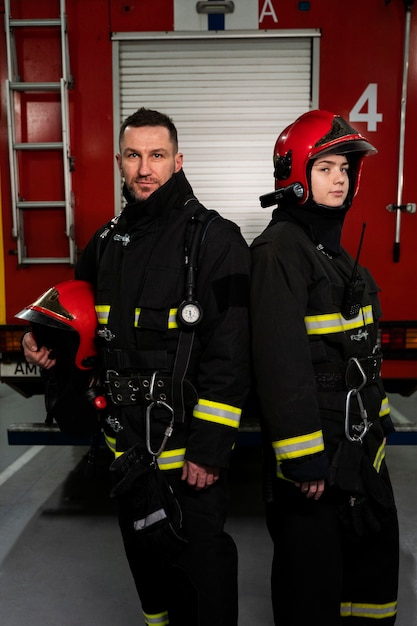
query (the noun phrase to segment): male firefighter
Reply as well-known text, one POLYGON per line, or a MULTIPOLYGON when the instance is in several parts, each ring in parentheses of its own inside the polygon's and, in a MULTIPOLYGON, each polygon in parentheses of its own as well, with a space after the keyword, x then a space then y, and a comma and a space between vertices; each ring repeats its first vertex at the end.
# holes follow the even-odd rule
POLYGON ((341 246, 340 240, 345 217, 358 190, 364 157, 376 153, 375 148, 340 116, 326 111, 308 111, 280 133, 274 151, 276 191, 261 197, 264 207, 279 203, 266 230, 252 243, 251 315, 253 336, 253 361, 266 449, 268 485, 266 507, 267 525, 274 543, 271 589, 275 624, 290 626, 353 624, 363 626, 377 623, 386 626, 394 624, 396 615, 398 566, 398 527, 396 509, 385 460, 385 437, 392 429, 387 400, 381 380, 381 355, 377 346, 377 323, 381 313, 376 285, 368 270, 360 266, 341 246))
MULTIPOLYGON (((116 458, 111 467, 117 479, 113 492, 119 497, 119 521, 128 560, 139 595, 146 624, 178 626, 237 626, 237 551, 234 541, 224 530, 228 501, 227 469, 249 383, 249 329, 248 316, 250 252, 236 225, 201 206, 183 172, 183 156, 178 150, 177 130, 169 116, 143 107, 125 119, 120 131, 120 153, 115 156, 123 179, 126 204, 120 215, 98 230, 87 245, 76 267, 76 278, 94 285, 102 377, 109 403, 104 415, 104 435, 116 458), (135 491, 144 458, 156 463, 180 506, 166 530, 160 518, 169 517, 169 504, 148 515, 139 516, 142 495, 135 491)), ((32 333, 23 339, 25 357, 47 369, 56 364, 47 346, 36 347, 32 333)))

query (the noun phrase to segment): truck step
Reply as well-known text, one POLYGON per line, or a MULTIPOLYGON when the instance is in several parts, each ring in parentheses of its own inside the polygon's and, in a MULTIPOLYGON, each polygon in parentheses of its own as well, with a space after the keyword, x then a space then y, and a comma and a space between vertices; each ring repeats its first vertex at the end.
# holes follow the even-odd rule
POLYGON ((56 424, 50 425, 43 422, 38 423, 18 423, 9 425, 7 431, 8 441, 9 445, 68 445, 77 446, 81 445, 86 446, 91 446, 91 437, 75 437, 61 432, 56 424))
MULTIPOLYGON (((7 431, 8 441, 9 445, 54 445, 91 446, 91 437, 79 437, 71 436, 60 431, 56 424, 51 425, 41 422, 39 423, 22 423, 12 424, 8 426, 7 431)), ((410 425, 396 425, 396 432, 390 435, 387 439, 388 445, 417 445, 417 424, 410 425)), ((243 425, 239 432, 238 439, 238 445, 261 445, 261 440, 259 428, 252 425, 243 425)), ((104 436, 101 442, 104 446, 104 436)))

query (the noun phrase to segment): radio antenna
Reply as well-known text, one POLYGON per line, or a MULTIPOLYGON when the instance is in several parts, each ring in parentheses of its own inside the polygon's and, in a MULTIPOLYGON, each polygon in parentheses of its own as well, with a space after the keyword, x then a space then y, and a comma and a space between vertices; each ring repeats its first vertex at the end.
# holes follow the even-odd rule
POLYGON ((354 318, 359 314, 365 289, 365 283, 362 278, 358 277, 357 270, 365 232, 366 224, 364 221, 362 228, 362 231, 357 253, 350 280, 346 287, 343 299, 341 312, 343 317, 348 320, 354 318))
POLYGON ((357 254, 352 272, 351 281, 352 282, 356 281, 357 266, 358 268, 359 259, 363 243, 366 226, 366 222, 363 222, 361 235, 359 244, 357 254))

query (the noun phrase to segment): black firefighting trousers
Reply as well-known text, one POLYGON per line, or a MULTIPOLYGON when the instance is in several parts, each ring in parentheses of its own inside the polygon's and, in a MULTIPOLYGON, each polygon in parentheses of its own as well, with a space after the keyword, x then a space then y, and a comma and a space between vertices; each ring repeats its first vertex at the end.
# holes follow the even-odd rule
POLYGON ((223 530, 229 501, 227 476, 222 474, 217 482, 206 490, 196 491, 180 480, 181 471, 164 473, 171 485, 181 507, 183 516, 183 529, 189 543, 170 554, 163 550, 157 551, 133 529, 128 512, 119 507, 119 521, 127 557, 144 613, 157 623, 155 617, 168 614, 169 626, 237 626, 238 612, 237 567, 237 551, 234 540, 223 530))
MULTIPOLYGON (((371 518, 369 525, 365 522, 365 528, 362 535, 358 535, 349 522, 349 501, 346 495, 327 487, 320 500, 307 499, 293 483, 275 478, 273 486, 273 502, 266 502, 266 517, 268 529, 274 543, 274 551, 271 580, 272 600, 275 624, 281 626, 305 626, 309 624, 328 626, 353 623, 357 626, 392 626, 395 622, 399 557, 398 524, 395 505, 377 513, 378 524, 374 526, 375 519, 371 518)), ((390 488, 388 473, 384 464, 379 473, 390 488)))

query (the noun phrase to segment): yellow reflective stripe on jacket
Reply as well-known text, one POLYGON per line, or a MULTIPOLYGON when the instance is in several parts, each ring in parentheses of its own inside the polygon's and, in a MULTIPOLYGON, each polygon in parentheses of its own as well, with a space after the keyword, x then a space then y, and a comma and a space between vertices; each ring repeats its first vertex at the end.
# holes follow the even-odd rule
POLYGON ((389 603, 383 604, 346 603, 341 603, 341 608, 340 613, 342 617, 351 617, 368 618, 381 619, 393 616, 397 613, 397 600, 389 603))
MULTIPOLYGON (((95 307, 98 320, 99 324, 107 325, 109 319, 110 307, 109 305, 96 305, 95 307)), ((167 322, 167 329, 174 329, 178 328, 177 319, 176 317, 177 313, 177 308, 173 308, 169 310, 167 322)), ((135 308, 134 317, 134 327, 140 327, 140 317, 142 309, 138 307, 139 308, 135 308)))
MULTIPOLYGON (((161 453, 157 460, 159 466, 161 470, 168 470, 182 468, 184 464, 185 448, 180 449, 166 450, 161 453)), ((104 434, 105 442, 110 449, 114 454, 116 459, 125 453, 125 451, 116 451, 116 439, 111 437, 105 433, 104 434)))
POLYGON ((105 442, 109 449, 117 456, 121 454, 123 453, 118 454, 116 451, 116 439, 110 436, 104 432, 104 436, 105 442))
POLYGON ((98 320, 98 323, 101 324, 106 325, 108 322, 109 317, 110 307, 109 305, 96 305, 95 308, 98 320))
POLYGON ((373 462, 373 465, 377 472, 379 472, 381 467, 381 465, 385 457, 385 442, 383 441, 378 449, 373 462))
POLYGON ((387 397, 383 397, 385 398, 382 400, 380 409, 379 414, 380 417, 383 417, 389 414, 390 414, 390 407, 389 402, 387 397))
POLYGON ((202 399, 200 399, 193 412, 194 417, 211 422, 236 428, 239 427, 241 413, 241 409, 230 405, 220 403, 202 399))
POLYGON ((162 470, 168 470, 182 468, 184 464, 185 448, 180 448, 182 449, 165 450, 161 453, 157 460, 159 468, 162 470))
MULTIPOLYGON (((178 328, 177 320, 176 316, 177 312, 177 308, 173 308, 169 310, 169 311, 167 323, 167 328, 170 329, 174 329, 178 328)), ((134 321, 134 326, 136 327, 140 327, 140 323, 139 322, 142 308, 136 308, 135 310, 134 321)))
POLYGON ((143 612, 146 626, 164 626, 169 625, 169 621, 168 612, 164 610, 164 612, 153 614, 143 612))
POLYGON ((342 332, 368 325, 373 323, 372 305, 361 308, 360 313, 354 318, 350 320, 346 320, 341 313, 334 313, 330 314, 306 316, 304 319, 307 332, 308 335, 329 334, 342 332))
POLYGON ((174 309, 170 309, 169 313, 168 322, 168 329, 173 329, 178 328, 177 319, 177 308, 172 308, 174 309))
POLYGON ((277 441, 272 443, 278 463, 284 460, 299 458, 324 451, 324 443, 322 431, 320 430, 309 434, 277 441))

